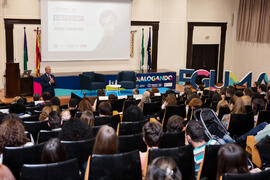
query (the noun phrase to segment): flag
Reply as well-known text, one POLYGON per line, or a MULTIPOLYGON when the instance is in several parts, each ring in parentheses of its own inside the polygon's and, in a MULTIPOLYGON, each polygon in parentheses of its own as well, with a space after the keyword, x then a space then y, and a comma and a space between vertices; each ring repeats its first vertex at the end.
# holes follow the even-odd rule
POLYGON ((40 47, 40 32, 38 28, 37 27, 36 44, 36 77, 40 77, 40 64, 41 60, 40 47))
POLYGON ((142 41, 141 54, 142 58, 141 63, 141 71, 143 69, 144 61, 145 52, 144 45, 144 28, 142 28, 142 41))
POLYGON ((27 70, 28 54, 27 45, 26 32, 24 27, 24 70, 27 70))
POLYGON ((152 67, 151 52, 151 28, 149 28, 149 35, 147 48, 148 60, 148 71, 151 71, 152 67))

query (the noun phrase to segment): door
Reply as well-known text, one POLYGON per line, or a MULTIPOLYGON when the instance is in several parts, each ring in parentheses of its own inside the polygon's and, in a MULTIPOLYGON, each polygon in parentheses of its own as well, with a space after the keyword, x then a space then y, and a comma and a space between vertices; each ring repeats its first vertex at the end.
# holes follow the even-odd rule
MULTIPOLYGON (((192 53, 192 69, 198 70, 199 69, 203 69, 208 71, 212 70, 216 70, 216 75, 217 73, 218 59, 219 45, 217 44, 195 44, 191 46, 193 50, 192 53)), ((203 77, 198 76, 196 80, 197 85, 198 84, 201 84, 201 81, 203 77)))

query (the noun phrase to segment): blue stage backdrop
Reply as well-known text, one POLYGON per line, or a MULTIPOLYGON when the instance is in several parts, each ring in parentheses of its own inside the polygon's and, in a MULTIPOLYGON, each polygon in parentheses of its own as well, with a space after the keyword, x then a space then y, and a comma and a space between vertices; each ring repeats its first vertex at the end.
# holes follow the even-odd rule
MULTIPOLYGON (((164 87, 168 88, 175 89, 176 83, 176 72, 165 72, 163 73, 139 73, 137 74, 137 78, 136 87, 139 88, 145 88, 160 87, 164 87)), ((56 76, 55 78, 56 84, 56 88, 67 89, 80 89, 80 83, 79 76, 56 76)), ((109 84, 110 81, 114 83, 117 78, 117 75, 105 75, 106 79, 106 83, 109 84)), ((40 78, 34 78, 34 81, 40 83, 40 78)))

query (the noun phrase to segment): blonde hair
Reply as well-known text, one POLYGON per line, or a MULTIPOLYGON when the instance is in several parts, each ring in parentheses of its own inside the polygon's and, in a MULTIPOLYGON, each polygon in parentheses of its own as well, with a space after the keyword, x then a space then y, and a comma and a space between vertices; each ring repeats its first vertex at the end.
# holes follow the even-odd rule
POLYGON ((166 103, 167 101, 167 106, 170 106, 177 105, 177 101, 175 95, 173 94, 168 94, 166 98, 165 99, 166 103))
POLYGON ((233 108, 231 114, 241 114, 246 112, 246 110, 243 102, 241 98, 236 98, 235 96, 234 103, 233 108))
POLYGON ((44 107, 43 108, 41 114, 39 116, 39 121, 45 121, 49 116, 50 112, 52 112, 52 108, 50 106, 46 106, 44 107))
POLYGON ((244 106, 251 106, 251 97, 247 95, 242 96, 241 98, 243 102, 244 106))
POLYGON ((229 107, 229 105, 227 101, 228 100, 226 100, 222 99, 224 100, 220 100, 217 105, 217 114, 219 114, 219 110, 221 107, 225 107, 225 106, 229 107))

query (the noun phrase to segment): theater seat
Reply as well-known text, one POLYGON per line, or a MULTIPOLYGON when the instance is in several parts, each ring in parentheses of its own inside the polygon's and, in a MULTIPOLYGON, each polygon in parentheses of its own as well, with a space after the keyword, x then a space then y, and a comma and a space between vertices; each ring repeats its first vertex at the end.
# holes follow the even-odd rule
POLYGON ((91 157, 90 163, 89 163, 86 170, 85 179, 94 180, 108 179, 113 180, 140 180, 142 179, 141 170, 141 166, 139 152, 137 151, 131 151, 133 152, 124 153, 109 155, 101 155, 93 154, 91 157), (89 164, 90 164, 90 168, 89 169, 89 164))
POLYGON ((263 171, 258 173, 254 173, 240 174, 232 174, 226 173, 222 176, 222 180, 269 180, 270 178, 270 170, 265 170, 267 171, 263 171))
POLYGON ((24 164, 22 168, 21 180, 71 180, 80 180, 79 168, 78 167, 77 159, 73 159, 62 162, 47 164, 24 164))

